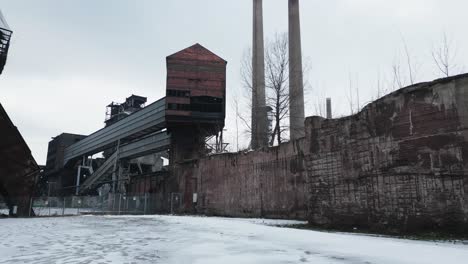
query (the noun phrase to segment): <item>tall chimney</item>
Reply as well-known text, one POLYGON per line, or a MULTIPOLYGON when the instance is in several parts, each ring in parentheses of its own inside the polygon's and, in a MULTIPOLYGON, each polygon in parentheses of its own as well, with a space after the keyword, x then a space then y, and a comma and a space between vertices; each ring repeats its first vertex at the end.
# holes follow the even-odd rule
POLYGON ((305 116, 304 109, 303 73, 302 64, 301 39, 300 26, 299 0, 289 0, 288 11, 289 9, 289 74, 290 110, 290 131, 291 141, 305 136, 304 123, 305 116))
POLYGON ((263 7, 262 0, 253 0, 253 26, 252 71, 252 144, 252 148, 256 149, 264 147, 268 145, 267 124, 267 118, 265 92, 264 47, 263 20, 263 7))

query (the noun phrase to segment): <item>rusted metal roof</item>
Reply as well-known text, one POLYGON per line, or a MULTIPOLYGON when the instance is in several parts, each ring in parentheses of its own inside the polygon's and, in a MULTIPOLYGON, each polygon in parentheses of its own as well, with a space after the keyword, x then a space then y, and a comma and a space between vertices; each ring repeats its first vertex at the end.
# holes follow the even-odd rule
POLYGON ((198 43, 197 43, 192 46, 182 50, 167 57, 167 59, 172 59, 193 60, 202 61, 221 62, 226 63, 226 61, 198 43))

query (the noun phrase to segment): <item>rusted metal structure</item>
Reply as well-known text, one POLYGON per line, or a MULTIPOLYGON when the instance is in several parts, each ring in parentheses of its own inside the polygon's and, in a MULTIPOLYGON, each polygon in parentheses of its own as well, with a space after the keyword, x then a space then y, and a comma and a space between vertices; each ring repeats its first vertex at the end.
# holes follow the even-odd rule
POLYGON ((72 186, 68 193, 79 194, 91 193, 101 186, 111 184, 110 192, 130 194, 145 193, 157 193, 162 195, 158 206, 167 202, 163 196, 177 190, 177 180, 163 163, 161 158, 169 158, 170 168, 174 168, 178 161, 202 157, 206 155, 205 139, 212 136, 218 136, 218 140, 222 139, 222 130, 225 124, 226 70, 227 62, 199 44, 192 46, 167 57, 167 96, 145 107, 146 98, 134 95, 128 97, 123 104, 112 103, 108 107, 105 127, 87 136, 62 134, 49 143, 47 175, 54 175, 58 168, 57 181, 61 187, 72 186), (104 150, 104 158, 98 162, 92 156, 104 150))
POLYGON ((37 176, 40 170, 39 166, 34 159, 29 148, 18 130, 9 117, 2 105, 0 104, 0 191, 0 196, 8 207, 10 211, 10 215, 28 216, 30 208, 30 200, 32 196, 37 176))
POLYGON ((225 111, 226 85, 226 61, 199 44, 195 44, 166 58, 167 66, 166 114, 167 127, 172 136, 171 159, 172 163, 186 159, 193 159, 204 155, 205 151, 205 138, 222 132, 224 127, 225 111))
POLYGON ((133 113, 142 109, 147 101, 146 97, 136 95, 132 95, 126 99, 124 103, 119 103, 113 102, 107 106, 106 118, 105 122, 107 127, 108 126, 128 116, 133 113))
POLYGON ((63 134, 57 137, 49 143, 48 158, 54 166, 47 166, 46 175, 56 177, 58 185, 65 193, 73 193, 77 194, 91 191, 105 183, 118 181, 122 172, 121 165, 132 159, 137 158, 167 150, 170 144, 170 136, 164 131, 160 131, 165 128, 165 100, 161 99, 143 108, 146 98, 132 95, 124 103, 110 109, 112 111, 108 117, 105 127, 87 136, 68 134, 63 134), (104 151, 105 160, 98 161, 91 156, 104 151), (53 141, 60 139, 61 147, 55 150, 53 141), (55 176, 55 165, 57 165, 58 175, 55 176), (72 188, 64 190, 67 186, 72 188), (128 112, 133 109, 133 113, 128 112))
MULTIPOLYGON (((2 105, 0 103, 0 201, 4 202, 9 208, 9 215, 27 216, 30 212, 30 202, 40 168, 34 159, 29 148, 18 130, 9 117, 2 105)), ((0 75, 5 66, 12 33, 0 9, 0 75)))
POLYGON ((1 11, 0 9, 0 74, 1 74, 3 70, 6 63, 8 51, 9 49, 12 32, 1 11))
POLYGON ((45 174, 47 183, 48 194, 56 195, 62 192, 62 190, 57 190, 66 186, 70 186, 74 184, 73 180, 71 179, 74 174, 73 170, 68 169, 64 169, 63 165, 64 161, 65 153, 65 149, 70 146, 85 138, 85 135, 80 135, 67 133, 64 133, 52 138, 48 145, 48 150, 45 170, 45 174))

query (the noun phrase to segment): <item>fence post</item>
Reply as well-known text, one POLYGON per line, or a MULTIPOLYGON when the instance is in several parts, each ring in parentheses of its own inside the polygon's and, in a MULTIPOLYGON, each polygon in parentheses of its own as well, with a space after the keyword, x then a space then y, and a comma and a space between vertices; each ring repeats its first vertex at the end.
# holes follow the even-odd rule
POLYGON ((81 198, 78 197, 78 216, 80 214, 81 202, 81 198))
POLYGON ((28 215, 30 216, 28 217, 31 217, 32 205, 33 201, 33 197, 31 197, 30 200, 29 211, 28 215))
POLYGON ((112 209, 113 213, 115 213, 115 207, 116 199, 116 195, 114 191, 112 194, 113 198, 112 209))
POLYGON ((170 210, 172 216, 173 213, 173 193, 171 193, 170 196, 170 210))
POLYGON ((119 204, 118 213, 120 216, 121 210, 121 194, 119 194, 119 204))
POLYGON ((125 204, 126 202, 124 213, 124 215, 126 211, 127 213, 128 215, 129 208, 128 207, 129 201, 128 197, 129 198, 126 194, 125 199, 125 204))
POLYGON ((146 215, 146 211, 147 201, 147 194, 145 191, 144 198, 144 215, 146 215))
POLYGON ((65 214, 66 200, 64 199, 66 199, 64 195, 63 200, 63 205, 62 212, 62 216, 66 215, 65 214))

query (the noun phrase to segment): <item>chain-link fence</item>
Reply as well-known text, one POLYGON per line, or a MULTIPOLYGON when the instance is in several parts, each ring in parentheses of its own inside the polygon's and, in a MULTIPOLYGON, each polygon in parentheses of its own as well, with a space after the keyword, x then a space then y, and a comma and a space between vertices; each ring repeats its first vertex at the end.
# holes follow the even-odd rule
MULTIPOLYGON (((31 214, 38 216, 60 216, 86 214, 124 214, 128 215, 133 214, 143 215, 144 214, 167 213, 178 213, 182 204, 182 195, 179 193, 172 193, 165 195, 157 193, 147 193, 136 195, 117 194, 109 193, 108 195, 100 196, 77 196, 55 197, 36 197, 31 199, 31 214)), ((8 209, 6 209, 6 214, 8 214, 8 209)))

